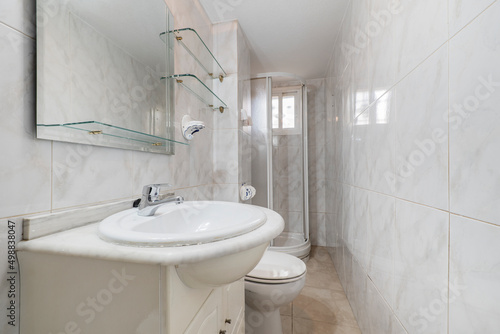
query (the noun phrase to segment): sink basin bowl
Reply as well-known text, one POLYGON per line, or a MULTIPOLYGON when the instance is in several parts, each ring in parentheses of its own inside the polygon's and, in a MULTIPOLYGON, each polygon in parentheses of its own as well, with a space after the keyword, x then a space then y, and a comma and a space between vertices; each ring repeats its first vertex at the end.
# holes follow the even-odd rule
POLYGON ((109 242, 144 247, 164 247, 196 245, 218 241, 242 235, 258 228, 266 222, 266 214, 258 207, 236 203, 211 201, 191 201, 180 204, 170 203, 162 205, 156 212, 154 216, 147 217, 139 216, 136 209, 129 209, 110 216, 103 220, 99 225, 98 231, 101 238, 109 242))

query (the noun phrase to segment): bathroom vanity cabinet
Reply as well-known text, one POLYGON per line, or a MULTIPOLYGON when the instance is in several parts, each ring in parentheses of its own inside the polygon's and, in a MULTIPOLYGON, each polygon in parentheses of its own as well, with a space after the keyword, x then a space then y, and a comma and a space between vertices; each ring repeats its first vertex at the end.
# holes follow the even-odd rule
MULTIPOLYGON (((282 232, 284 225, 283 218, 273 211, 265 208, 260 208, 266 215, 265 224, 242 235, 212 242, 186 246, 168 247, 146 247, 119 245, 105 241, 99 237, 98 222, 74 228, 64 229, 71 221, 70 216, 55 215, 35 217, 25 220, 23 236, 28 240, 18 243, 17 248, 21 281, 20 334, 156 334, 180 334, 184 333, 215 334, 243 334, 245 329, 244 318, 244 283, 242 279, 260 260, 271 240, 282 232)), ((95 218, 101 207, 96 207, 91 215, 85 210, 85 215, 95 218)))
POLYGON ((193 333, 206 334, 213 333, 244 334, 244 283, 242 279, 231 284, 215 288, 190 288, 181 281, 177 274, 175 266, 152 265, 25 251, 20 251, 18 255, 21 265, 21 334, 45 333, 52 334, 107 333, 168 334, 193 333))

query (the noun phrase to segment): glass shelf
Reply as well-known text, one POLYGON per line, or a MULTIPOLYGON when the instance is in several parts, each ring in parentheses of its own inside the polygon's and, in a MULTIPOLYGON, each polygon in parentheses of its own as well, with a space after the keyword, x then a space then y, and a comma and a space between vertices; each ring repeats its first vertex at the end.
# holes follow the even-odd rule
MULTIPOLYGON (((167 78, 174 80, 181 86, 187 90, 210 108, 214 110, 218 110, 222 113, 228 108, 226 103, 222 101, 219 97, 196 76, 191 74, 183 74, 179 75, 172 75, 167 78)), ((160 79, 166 79, 164 76, 160 79)))
POLYGON ((166 41, 167 34, 172 34, 177 41, 195 60, 207 73, 211 78, 218 79, 222 82, 223 78, 227 76, 226 72, 224 70, 213 54, 195 30, 191 28, 183 28, 161 33, 160 37, 165 43, 166 41))
POLYGON ((42 137, 53 134, 57 134, 62 135, 64 139, 68 140, 76 138, 83 138, 84 140, 79 142, 101 146, 111 146, 115 147, 137 149, 150 152, 165 153, 166 149, 172 144, 189 145, 186 143, 144 133, 137 131, 95 121, 86 121, 80 122, 57 124, 37 124, 38 135, 42 137), (75 131, 67 131, 68 128, 75 131))

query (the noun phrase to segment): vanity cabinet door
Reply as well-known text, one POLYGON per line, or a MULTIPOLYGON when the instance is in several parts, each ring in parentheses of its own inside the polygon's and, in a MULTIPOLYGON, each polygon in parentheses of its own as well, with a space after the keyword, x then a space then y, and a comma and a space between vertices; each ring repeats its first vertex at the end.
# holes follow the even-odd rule
POLYGON ((192 321, 184 333, 187 334, 219 334, 222 328, 224 311, 223 313, 222 289, 214 289, 192 321))
POLYGON ((224 320, 225 328, 228 334, 235 334, 244 333, 244 279, 240 279, 240 280, 228 285, 223 287, 223 303, 224 301, 225 318, 224 320))

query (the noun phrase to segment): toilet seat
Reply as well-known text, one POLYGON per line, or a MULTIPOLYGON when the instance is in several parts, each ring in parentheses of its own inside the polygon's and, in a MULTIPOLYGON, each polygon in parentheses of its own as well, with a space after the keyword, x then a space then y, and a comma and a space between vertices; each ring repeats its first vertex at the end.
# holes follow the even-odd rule
POLYGON ((290 283, 301 279, 306 273, 306 266, 304 262, 296 257, 288 254, 271 251, 266 251, 261 260, 257 265, 250 273, 246 275, 245 280, 249 282, 268 284, 281 284, 290 283))

